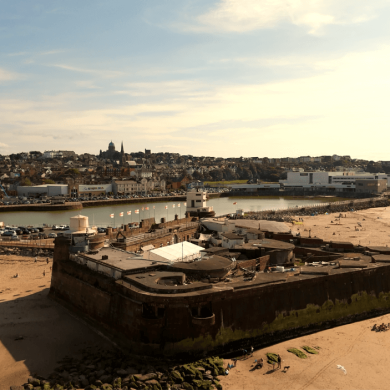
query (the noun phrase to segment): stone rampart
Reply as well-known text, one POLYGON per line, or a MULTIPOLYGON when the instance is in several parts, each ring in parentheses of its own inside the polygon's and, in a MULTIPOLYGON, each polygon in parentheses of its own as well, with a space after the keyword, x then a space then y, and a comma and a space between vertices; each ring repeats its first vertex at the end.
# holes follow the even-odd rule
POLYGON ((222 353, 250 346, 261 347, 305 334, 390 312, 390 265, 381 265, 377 267, 308 278, 299 275, 289 277, 283 283, 283 278, 276 283, 256 284, 256 280, 245 286, 226 285, 222 288, 213 288, 186 294, 160 294, 143 291, 122 280, 116 281, 69 260, 65 240, 56 240, 56 244, 50 296, 63 303, 114 338, 134 353, 159 356, 164 355, 187 356, 208 353, 222 353), (206 305, 210 313, 204 319, 192 316, 206 305), (144 314, 153 311, 159 314, 153 319, 144 314))

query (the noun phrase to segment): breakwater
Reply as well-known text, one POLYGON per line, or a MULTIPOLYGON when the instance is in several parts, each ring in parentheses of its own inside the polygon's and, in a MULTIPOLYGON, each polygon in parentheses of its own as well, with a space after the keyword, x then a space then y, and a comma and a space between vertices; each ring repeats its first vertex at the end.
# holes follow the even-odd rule
POLYGON ((292 220, 294 216, 309 216, 318 214, 346 212, 379 207, 386 207, 390 205, 388 198, 381 197, 379 198, 357 199, 345 201, 327 203, 323 203, 299 207, 292 207, 284 209, 272 210, 251 211, 245 212, 244 216, 237 216, 237 218, 260 220, 288 221, 292 220))

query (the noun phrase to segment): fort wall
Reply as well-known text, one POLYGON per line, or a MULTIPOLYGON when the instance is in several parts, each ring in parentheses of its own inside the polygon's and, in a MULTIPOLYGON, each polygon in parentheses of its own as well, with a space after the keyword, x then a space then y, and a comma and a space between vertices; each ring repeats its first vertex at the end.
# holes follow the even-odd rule
POLYGON ((239 286, 226 283, 225 287, 213 288, 189 293, 161 294, 143 291, 124 280, 115 280, 69 260, 66 240, 56 240, 50 296, 64 304, 109 334, 118 339, 135 353, 150 355, 180 355, 229 352, 250 345, 260 347, 304 334, 390 312, 390 265, 383 264, 374 268, 346 271, 331 275, 315 276, 306 275, 282 276, 280 281, 258 283, 252 282, 239 286), (193 316, 202 308, 207 308, 209 315, 193 316), (156 316, 148 317, 145 313, 155 311, 156 316))

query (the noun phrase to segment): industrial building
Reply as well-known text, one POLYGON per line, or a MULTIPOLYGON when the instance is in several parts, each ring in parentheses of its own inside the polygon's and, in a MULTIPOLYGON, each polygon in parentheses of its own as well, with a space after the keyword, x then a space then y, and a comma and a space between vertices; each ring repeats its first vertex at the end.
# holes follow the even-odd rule
MULTIPOLYGON (((317 171, 315 172, 287 172, 287 180, 280 180, 281 187, 286 190, 291 189, 325 190, 336 192, 364 192, 362 191, 356 191, 356 182, 358 179, 361 183, 363 180, 378 181, 386 180, 386 187, 390 186, 390 175, 383 173, 372 174, 367 172, 355 172, 351 171, 347 172, 333 172, 317 171)), ((359 186, 368 190, 367 193, 373 193, 372 186, 359 186)), ((383 184, 373 186, 381 192, 383 189, 383 184)))
POLYGON ((25 186, 17 186, 17 195, 27 197, 35 197, 50 196, 48 197, 57 196, 68 196, 68 185, 60 184, 43 184, 45 185, 25 186))

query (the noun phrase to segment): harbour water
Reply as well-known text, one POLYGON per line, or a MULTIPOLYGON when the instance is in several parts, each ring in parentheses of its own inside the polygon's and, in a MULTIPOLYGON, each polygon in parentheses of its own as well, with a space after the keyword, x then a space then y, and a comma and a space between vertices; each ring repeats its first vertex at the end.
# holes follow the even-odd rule
MULTIPOLYGON (((69 224, 69 218, 79 214, 88 216, 90 224, 103 227, 112 226, 118 226, 124 223, 137 222, 145 218, 154 217, 158 223, 163 216, 168 220, 173 220, 175 215, 184 216, 185 208, 183 201, 170 202, 146 202, 85 208, 83 210, 73 211, 4 212, 0 214, 0 221, 7 225, 22 226, 36 226, 60 224, 69 224), (118 214, 123 213, 123 218, 118 214), (114 218, 109 217, 114 213, 114 218), (136 210, 140 211, 136 215, 136 210), (131 212, 130 216, 126 212, 131 212), (168 205, 168 209, 164 208, 168 205)), ((213 206, 217 216, 232 213, 239 209, 246 211, 256 211, 274 209, 279 209, 298 206, 310 205, 319 203, 318 200, 310 199, 301 200, 278 198, 271 199, 251 198, 232 198, 225 197, 210 199, 206 205, 213 206)))

